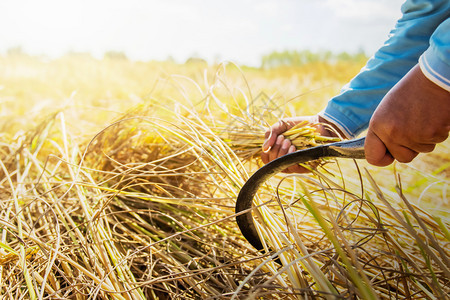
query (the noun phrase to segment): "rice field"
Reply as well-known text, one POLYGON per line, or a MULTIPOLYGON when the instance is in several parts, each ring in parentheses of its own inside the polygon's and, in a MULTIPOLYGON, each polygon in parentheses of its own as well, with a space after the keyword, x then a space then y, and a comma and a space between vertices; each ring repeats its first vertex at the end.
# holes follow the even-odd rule
MULTIPOLYGON (((361 62, 339 61, 334 63, 316 62, 302 66, 262 69, 237 66, 231 63, 208 65, 202 62, 179 64, 172 62, 134 62, 123 59, 94 59, 88 55, 74 54, 53 60, 22 55, 0 56, 0 291, 3 299, 447 299, 450 293, 450 221, 448 191, 450 170, 449 141, 444 142, 431 154, 421 155, 411 164, 397 164, 384 168, 375 168, 362 161, 324 159, 312 174, 290 175, 278 174, 261 187, 254 204, 253 214, 265 251, 258 252, 244 239, 236 224, 235 201, 242 185, 262 164, 259 157, 266 127, 285 116, 315 114, 362 66, 361 62)), ((312 129, 305 127, 297 137, 298 144, 307 147, 321 142, 312 129)))

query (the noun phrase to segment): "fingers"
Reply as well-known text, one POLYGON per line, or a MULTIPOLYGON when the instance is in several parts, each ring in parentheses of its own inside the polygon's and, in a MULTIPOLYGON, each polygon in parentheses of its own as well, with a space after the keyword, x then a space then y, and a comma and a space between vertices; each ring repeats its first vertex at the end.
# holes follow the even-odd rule
POLYGON ((389 143, 389 148, 387 148, 383 141, 370 131, 367 135, 365 145, 366 160, 371 164, 377 166, 383 167, 391 164, 395 160, 402 163, 408 163, 412 161, 420 153, 427 153, 432 152, 435 148, 436 144, 418 144, 407 147, 400 144, 394 143, 389 143))
POLYGON ((288 121, 282 120, 280 120, 275 124, 268 129, 265 134, 265 141, 263 145, 263 151, 266 152, 270 150, 276 142, 279 135, 284 132, 288 130, 292 125, 289 127, 288 121))
MULTIPOLYGON (((286 173, 303 173, 307 172, 307 170, 303 168, 298 165, 294 165, 283 171, 286 173)), ((288 154, 291 153, 295 152, 297 150, 295 146, 292 145, 289 147, 288 154)))
MULTIPOLYGON (((369 130, 366 137, 365 147, 365 151, 366 159, 369 163, 373 165, 382 167, 390 165, 394 160, 396 160, 402 163, 408 163, 412 161, 419 153, 409 148, 396 143, 389 143, 389 149, 383 142, 373 131, 369 130)), ((422 149, 424 149, 429 152, 434 149, 434 145, 421 145, 422 149)))
POLYGON ((283 142, 286 144, 284 144, 282 152, 287 153, 289 149, 290 145, 290 141, 285 143, 285 139, 281 134, 286 131, 296 123, 290 124, 289 118, 285 120, 281 120, 269 128, 265 133, 265 141, 262 147, 263 153, 261 154, 262 162, 267 163, 274 159, 278 157, 278 153, 282 147, 283 142))
MULTIPOLYGON (((266 131, 265 136, 265 141, 262 147, 262 151, 261 158, 264 163, 267 163, 277 158, 296 151, 297 149, 292 145, 291 141, 283 136, 282 134, 297 124, 307 121, 310 124, 315 124, 318 128, 319 132, 324 135, 330 135, 324 128, 324 127, 318 124, 319 121, 318 116, 301 116, 297 117, 286 118, 277 122, 266 131)), ((303 173, 310 171, 297 165, 293 165, 284 171, 286 173, 303 173)))
POLYGON ((427 153, 431 152, 435 149, 436 145, 437 144, 416 144, 416 145, 409 147, 409 148, 418 153, 427 153))
MULTIPOLYGON (((297 150, 295 146, 293 146, 290 140, 286 138, 282 135, 278 135, 275 142, 271 147, 270 151, 264 152, 260 155, 264 163, 267 163, 286 154, 295 152, 297 150)), ((308 170, 298 165, 293 165, 282 172, 287 173, 302 173, 309 172, 308 170)))
POLYGON ((282 145, 289 142, 290 144, 290 141, 285 139, 283 135, 279 135, 276 140, 275 144, 273 145, 271 150, 269 153, 269 160, 271 161, 280 156, 278 155, 282 148, 282 145))
POLYGON ((280 138, 281 136, 283 141, 282 141, 279 149, 277 157, 279 157, 283 156, 288 153, 289 150, 291 145, 292 145, 290 140, 286 138, 285 138, 281 135, 280 134, 280 138))
MULTIPOLYGON (((270 162, 272 160, 277 157, 279 149, 281 148, 281 143, 283 143, 284 139, 285 138, 281 135, 277 135, 279 136, 275 136, 274 141, 266 151, 263 146, 263 152, 261 153, 261 157, 263 162, 266 163, 270 162)), ((266 144, 268 140, 266 140, 266 144)))
POLYGON ((369 130, 367 134, 364 147, 365 149, 365 153, 366 159, 370 164, 378 166, 386 166, 390 164, 394 161, 394 158, 391 156, 383 142, 378 137, 374 132, 369 130))
MULTIPOLYGON (((270 152, 261 154, 261 157, 264 163, 267 163, 275 159, 290 153, 297 151, 296 147, 293 145, 289 139, 284 138, 284 136, 280 135, 270 151, 270 152)), ((294 165, 282 171, 285 173, 305 173, 310 171, 304 168, 299 165, 294 165)))
MULTIPOLYGON (((306 169, 297 164, 291 166, 282 172, 289 173, 306 173, 310 171, 306 169)), ((297 151, 296 147, 292 145, 291 145, 289 149, 288 153, 292 153, 296 151, 297 151)))
POLYGON ((406 147, 396 144, 392 145, 390 145, 390 147, 387 152, 389 152, 391 157, 399 162, 404 163, 408 163, 412 161, 418 154, 418 152, 412 150, 406 147))
POLYGON ((261 157, 264 163, 267 163, 292 151, 293 148, 295 152, 295 146, 293 146, 290 140, 286 138, 282 135, 278 135, 274 144, 271 146, 270 151, 262 152, 261 157))
POLYGON ((383 134, 381 130, 381 137, 374 132, 370 127, 366 137, 365 147, 366 159, 370 164, 377 166, 386 166, 390 164, 395 160, 402 163, 409 163, 420 153, 427 153, 431 152, 435 149, 436 145, 435 143, 422 143, 409 139, 402 138, 401 136, 383 134))

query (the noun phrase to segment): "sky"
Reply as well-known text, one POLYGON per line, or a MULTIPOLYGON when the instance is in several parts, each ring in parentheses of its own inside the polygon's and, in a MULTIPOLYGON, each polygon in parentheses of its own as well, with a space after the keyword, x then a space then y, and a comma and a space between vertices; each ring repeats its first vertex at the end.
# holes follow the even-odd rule
POLYGON ((75 0, 18 0, 12 1, 0 0, 0 54, 6 53, 7 49, 20 46, 26 53, 58 57, 70 51, 89 52, 100 59, 106 51, 122 51, 132 60, 164 60, 170 57, 181 63, 190 57, 199 56, 209 61, 231 61, 241 64, 259 66, 262 56, 276 50, 327 50, 353 53, 363 50, 370 56, 380 47, 401 14, 400 9, 403 0, 211 0, 75 0))

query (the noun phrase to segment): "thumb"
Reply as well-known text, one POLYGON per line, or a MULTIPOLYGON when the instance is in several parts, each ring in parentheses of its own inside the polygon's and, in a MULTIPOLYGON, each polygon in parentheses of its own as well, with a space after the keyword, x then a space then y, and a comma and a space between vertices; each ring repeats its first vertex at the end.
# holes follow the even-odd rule
POLYGON ((367 133, 364 147, 365 149, 365 153, 366 159, 370 164, 381 167, 389 165, 394 161, 394 159, 388 150, 383 142, 373 131, 369 129, 368 133, 367 133))

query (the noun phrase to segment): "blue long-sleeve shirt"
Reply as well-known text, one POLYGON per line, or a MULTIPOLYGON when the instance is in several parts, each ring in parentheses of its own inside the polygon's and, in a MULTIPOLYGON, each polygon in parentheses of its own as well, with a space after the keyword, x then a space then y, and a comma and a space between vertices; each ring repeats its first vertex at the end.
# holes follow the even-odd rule
POLYGON ((367 63, 357 76, 352 79, 341 91, 341 93, 329 101, 326 108, 319 114, 324 118, 338 126, 348 138, 355 137, 367 128, 371 117, 376 108, 387 92, 413 67, 419 63, 421 70, 427 78, 444 89, 450 91, 450 0, 408 0, 402 6, 402 16, 397 22, 388 39, 367 63))

